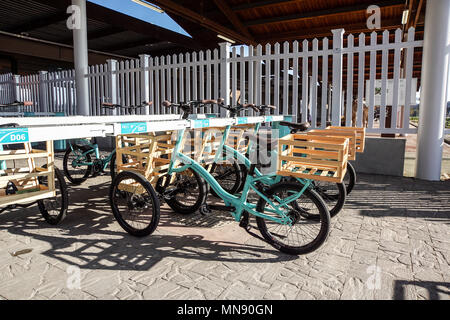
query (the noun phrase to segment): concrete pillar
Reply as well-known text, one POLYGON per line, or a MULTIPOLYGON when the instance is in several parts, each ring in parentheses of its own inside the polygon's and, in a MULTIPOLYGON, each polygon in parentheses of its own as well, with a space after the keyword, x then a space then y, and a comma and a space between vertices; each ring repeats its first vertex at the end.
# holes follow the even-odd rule
POLYGON ((74 23, 73 30, 74 61, 76 85, 77 109, 77 115, 90 115, 89 101, 88 78, 84 75, 88 75, 88 54, 87 29, 86 0, 72 0, 72 4, 77 7, 67 11, 73 14, 73 19, 80 19, 74 23))
POLYGON ((422 70, 422 74, 421 79, 422 87, 419 116, 419 122, 417 144, 417 159, 415 176, 420 179, 431 180, 439 180, 440 176, 444 138, 444 119, 447 100, 446 93, 449 74, 448 73, 450 49, 450 0, 435 0, 431 1, 427 1, 426 9, 422 70))

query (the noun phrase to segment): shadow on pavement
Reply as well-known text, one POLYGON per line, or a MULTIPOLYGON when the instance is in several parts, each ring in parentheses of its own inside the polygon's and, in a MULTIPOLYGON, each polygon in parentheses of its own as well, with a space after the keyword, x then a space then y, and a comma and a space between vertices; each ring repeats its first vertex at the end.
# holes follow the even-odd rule
MULTIPOLYGON (((117 225, 111 212, 107 197, 109 184, 104 184, 80 188, 76 186, 70 185, 70 203, 69 212, 65 220, 56 227, 48 225, 41 216, 37 206, 24 209, 8 211, 0 215, 0 230, 6 230, 11 234, 29 237, 50 244, 51 248, 39 253, 56 259, 62 262, 78 266, 84 269, 126 270, 147 270, 166 257, 188 259, 229 262, 252 263, 277 262, 297 259, 297 257, 283 254, 274 249, 266 248, 264 242, 259 245, 251 245, 237 242, 205 240, 202 235, 163 235, 157 231, 148 237, 136 238, 128 234, 117 225)), ((171 214, 163 213, 162 218, 164 225, 170 224, 172 218, 177 224, 181 224, 176 217, 170 218, 171 214)))
POLYGON ((441 181, 435 182, 423 181, 410 178, 369 175, 359 174, 356 185, 354 189, 347 199, 344 209, 350 209, 359 210, 361 215, 375 217, 401 217, 422 218, 426 220, 450 224, 450 181, 441 181))
POLYGON ((419 288, 417 289, 423 288, 427 291, 429 300, 440 300, 440 294, 444 295, 448 298, 450 295, 450 283, 446 282, 422 281, 415 281, 395 280, 394 289, 394 299, 399 300, 405 300, 406 298, 405 291, 407 286, 414 286, 419 288))

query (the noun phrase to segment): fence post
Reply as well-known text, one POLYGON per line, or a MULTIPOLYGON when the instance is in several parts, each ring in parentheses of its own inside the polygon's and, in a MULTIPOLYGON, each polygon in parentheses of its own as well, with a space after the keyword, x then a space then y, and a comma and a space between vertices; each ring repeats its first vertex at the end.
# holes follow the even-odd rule
POLYGON ((332 88, 332 126, 340 126, 341 124, 340 117, 341 119, 342 97, 342 66, 343 56, 342 52, 343 44, 343 35, 346 30, 342 29, 332 29, 333 37, 333 65, 332 88))
MULTIPOLYGON (((230 56, 230 50, 231 44, 227 42, 219 43, 220 49, 220 97, 215 98, 223 98, 225 106, 230 104, 230 64, 229 60, 230 56)), ((225 112, 223 108, 220 108, 220 116, 228 116, 228 112, 225 112)))
POLYGON ((39 71, 39 110, 42 112, 49 112, 48 107, 48 98, 47 94, 48 90, 47 91, 48 86, 47 77, 48 72, 46 71, 39 71))
POLYGON ((14 101, 20 101, 21 98, 19 97, 21 96, 20 91, 20 75, 13 75, 12 77, 13 89, 13 93, 14 101))
MULTIPOLYGON (((145 54, 141 54, 143 55, 139 55, 140 59, 140 78, 141 98, 142 102, 150 102, 150 89, 149 76, 150 72, 149 67, 149 60, 150 56, 145 54)), ((148 115, 150 114, 150 108, 147 104, 147 106, 145 106, 145 114, 148 115)))
MULTIPOLYGON (((114 104, 118 104, 117 93, 117 61, 113 59, 108 59, 107 62, 109 74, 109 86, 111 98, 111 103, 114 104)), ((117 109, 113 109, 112 115, 117 115, 117 109)))

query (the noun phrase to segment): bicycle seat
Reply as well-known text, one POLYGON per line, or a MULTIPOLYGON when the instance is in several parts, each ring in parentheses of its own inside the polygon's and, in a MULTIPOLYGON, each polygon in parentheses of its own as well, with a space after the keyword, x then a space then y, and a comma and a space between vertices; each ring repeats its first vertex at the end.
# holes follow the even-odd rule
POLYGON ((286 126, 290 128, 292 133, 299 132, 297 131, 303 132, 301 131, 306 131, 310 128, 310 124, 306 122, 302 123, 295 123, 283 121, 282 122, 281 120, 280 125, 286 126))

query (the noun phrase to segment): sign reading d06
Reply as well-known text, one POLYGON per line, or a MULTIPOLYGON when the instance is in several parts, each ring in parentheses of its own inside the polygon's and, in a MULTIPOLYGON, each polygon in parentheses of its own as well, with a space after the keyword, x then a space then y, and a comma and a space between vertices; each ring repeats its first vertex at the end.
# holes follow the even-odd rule
POLYGON ((29 142, 29 138, 28 129, 26 128, 22 128, 18 129, 0 129, 0 144, 20 143, 29 142))

